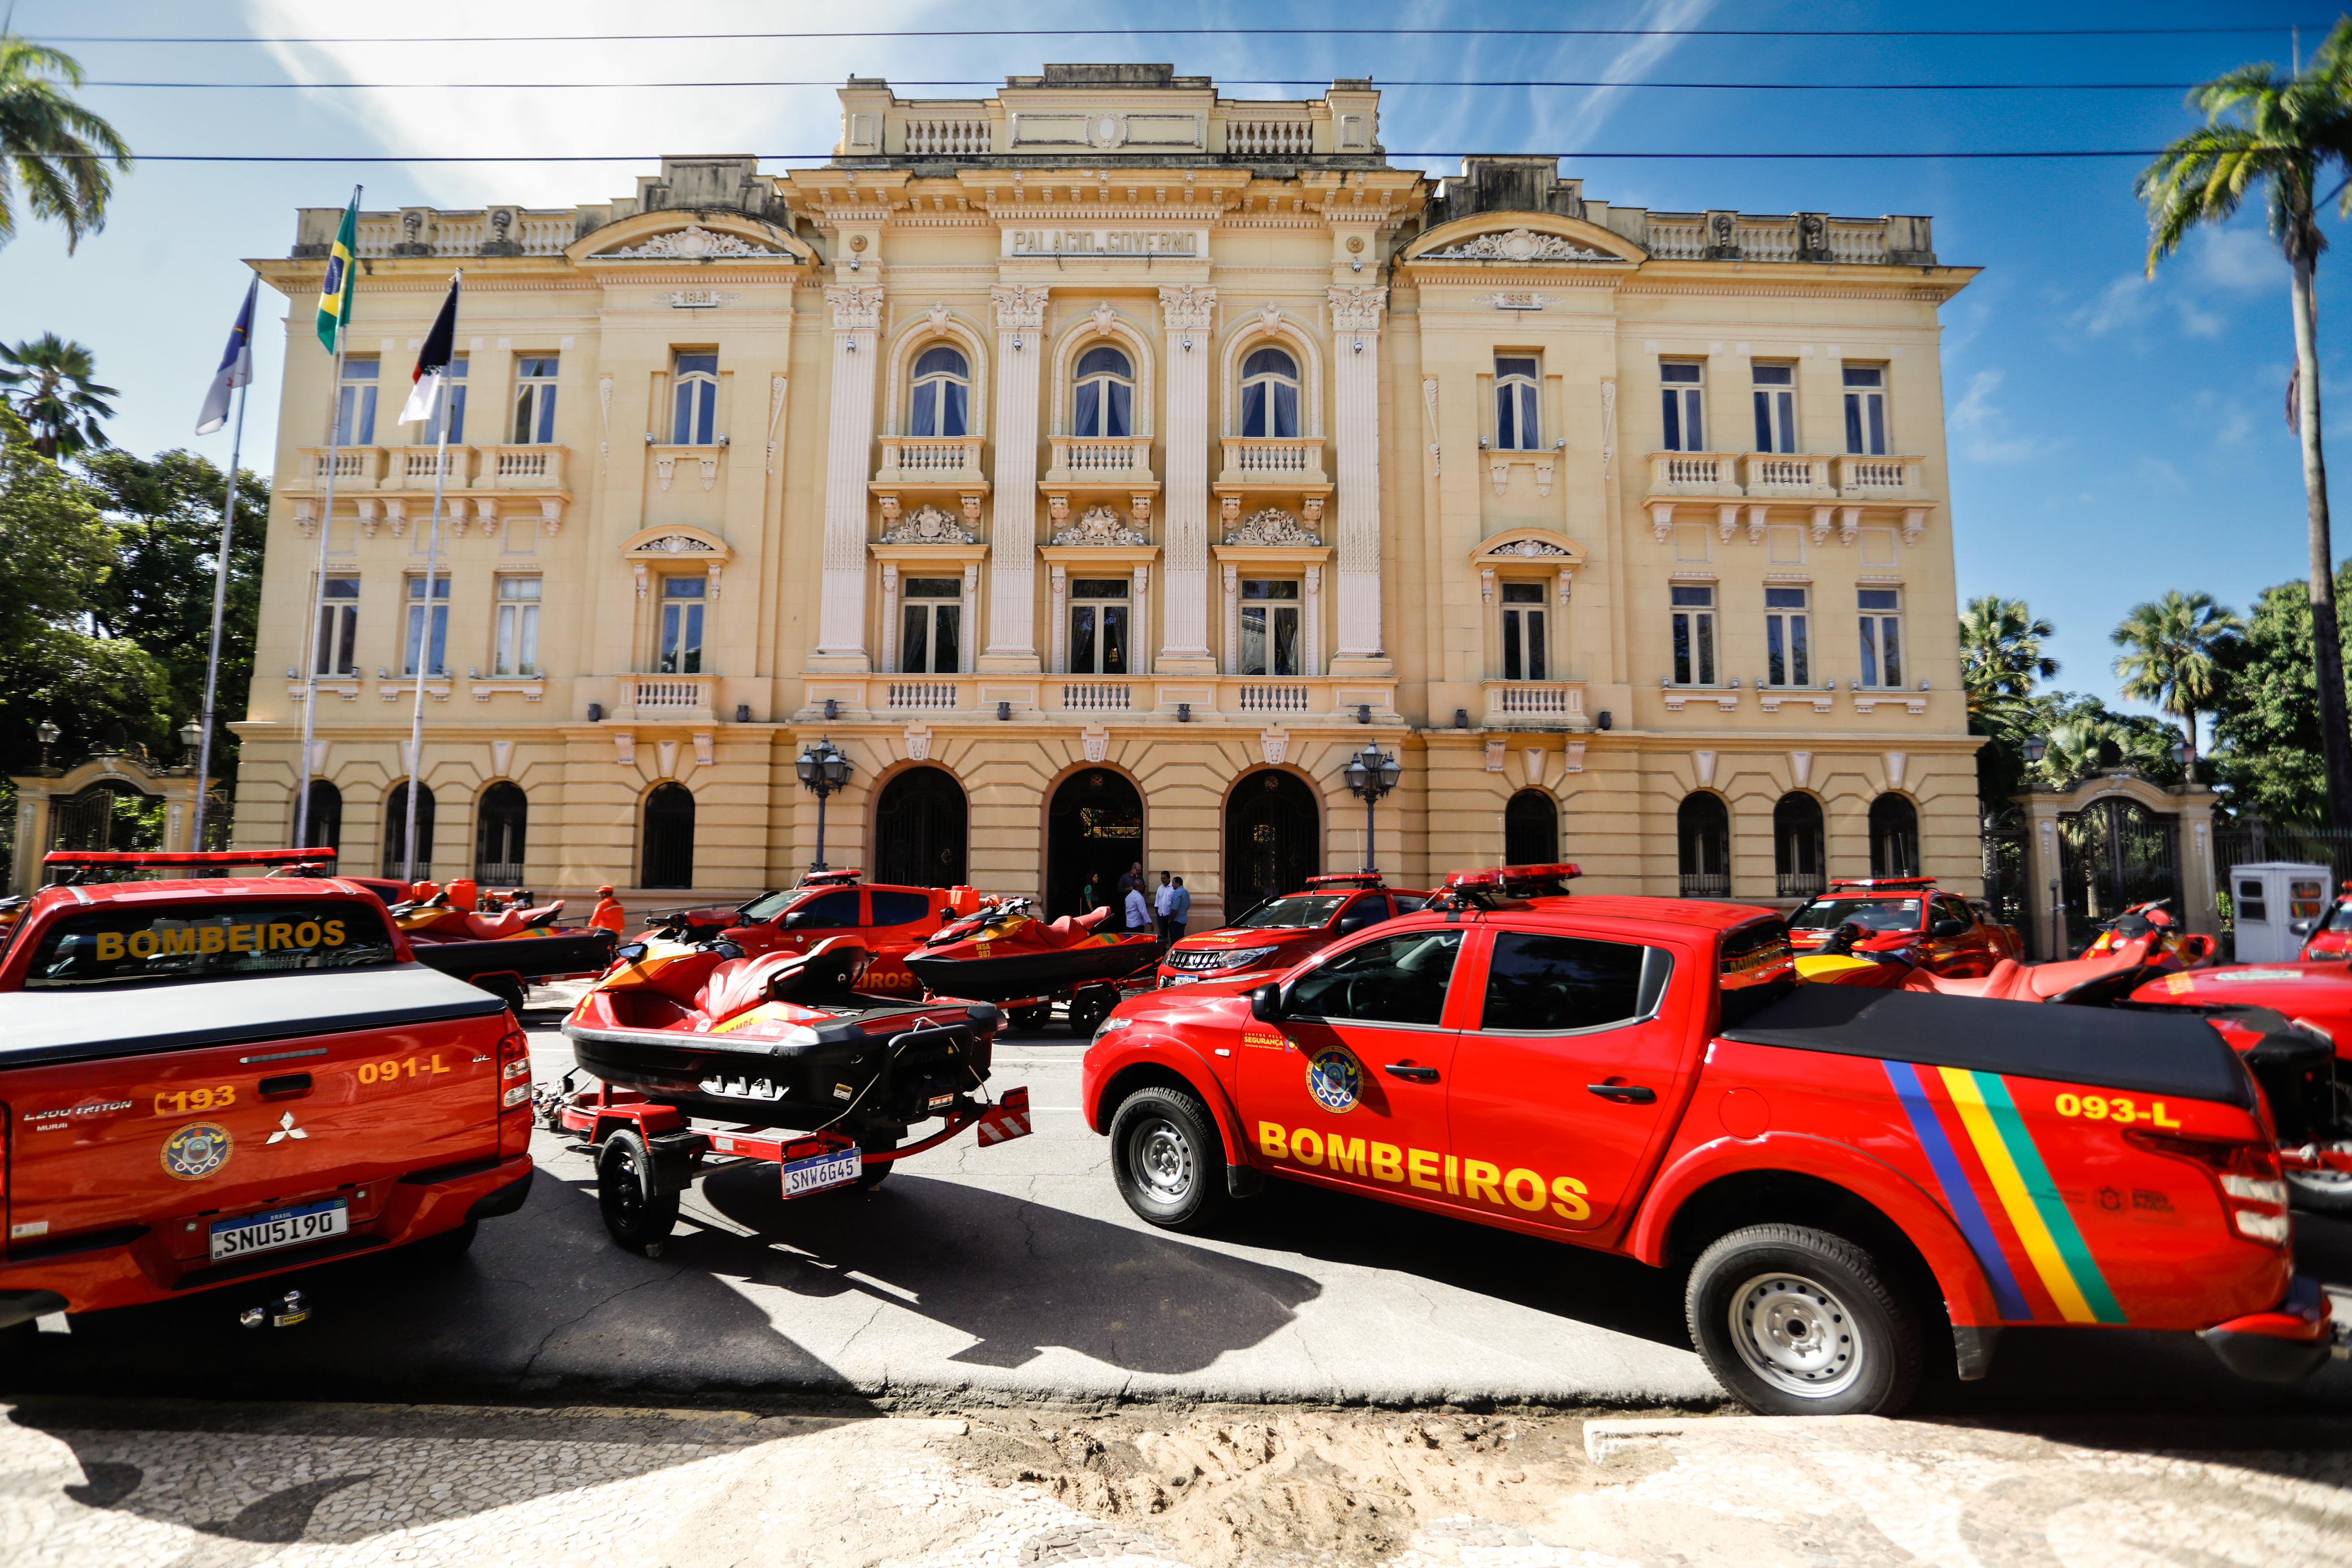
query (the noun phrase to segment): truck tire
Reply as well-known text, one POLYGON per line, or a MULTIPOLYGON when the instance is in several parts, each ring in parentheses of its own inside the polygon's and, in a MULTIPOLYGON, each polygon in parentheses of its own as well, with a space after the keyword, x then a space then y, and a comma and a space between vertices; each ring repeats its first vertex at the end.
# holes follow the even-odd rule
POLYGON ((1052 1011, 1051 1003, 1041 1003, 1031 1006, 1013 1009, 1009 1019, 1015 1028, 1024 1030, 1035 1030, 1046 1029, 1051 1023, 1052 1011))
POLYGON ((484 989, 505 1002, 517 1022, 521 1022, 525 1006, 526 989, 522 982, 510 976, 491 976, 478 982, 478 988, 484 989))
POLYGON ((674 1191, 662 1192, 654 1160, 643 1138, 634 1131, 621 1130, 608 1136, 597 1155, 598 1199, 602 1218, 613 1239, 623 1248, 650 1258, 658 1258, 679 1214, 679 1195, 674 1191))
POLYGON ((2285 1173, 2291 1207, 2304 1211, 2341 1217, 2352 1215, 2352 1176, 2334 1171, 2290 1171, 2285 1173))
POLYGON ((479 1220, 468 1219, 455 1228, 436 1234, 412 1244, 406 1252, 412 1260, 427 1267, 453 1266, 462 1260, 475 1241, 479 1230, 479 1220))
POLYGON ((1827 1231, 1787 1224, 1763 1224, 1734 1231, 1708 1247, 1692 1269, 1686 1291, 1686 1314, 1691 1338, 1714 1375, 1744 1405, 1763 1415, 1896 1415, 1916 1390, 1925 1357, 1918 1313, 1897 1278, 1864 1248, 1827 1231))
POLYGON ((1123 1101, 1111 1120, 1110 1139, 1115 1184, 1132 1211, 1156 1228, 1197 1233, 1210 1228, 1228 1202, 1224 1148, 1206 1104, 1186 1089, 1155 1086, 1139 1090, 1123 1101))
MULTIPOLYGON (((854 1190, 860 1192, 870 1192, 883 1183, 896 1167, 895 1160, 876 1164, 864 1164, 854 1190)), ((896 1148, 898 1139, 887 1134, 877 1135, 870 1134, 860 1137, 861 1153, 887 1153, 896 1148)))
POLYGON ((1117 988, 1107 984, 1097 983, 1080 987, 1074 991, 1067 1005, 1067 1020, 1072 1032, 1082 1037, 1090 1037, 1118 1003, 1120 995, 1117 988))

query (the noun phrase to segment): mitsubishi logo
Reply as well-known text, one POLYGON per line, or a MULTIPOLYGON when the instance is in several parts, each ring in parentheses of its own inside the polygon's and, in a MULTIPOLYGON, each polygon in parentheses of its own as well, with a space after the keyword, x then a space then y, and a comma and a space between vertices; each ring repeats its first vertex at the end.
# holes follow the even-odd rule
POLYGON ((269 1134, 266 1141, 266 1145, 275 1145, 287 1140, 301 1141, 308 1139, 308 1131, 297 1126, 294 1113, 290 1111, 284 1113, 278 1129, 269 1134))

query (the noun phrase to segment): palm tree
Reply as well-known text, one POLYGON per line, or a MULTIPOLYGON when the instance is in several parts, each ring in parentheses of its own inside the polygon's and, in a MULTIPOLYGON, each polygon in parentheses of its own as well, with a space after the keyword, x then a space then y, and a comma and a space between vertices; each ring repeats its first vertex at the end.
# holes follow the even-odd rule
POLYGON ((2032 616, 2025 601, 1988 595, 1970 601, 1959 617, 1963 682, 1972 709, 1981 709, 2000 698, 2021 699, 2031 695, 2037 681, 2055 677, 2059 663, 2043 653, 2043 640, 2054 636, 2054 628, 2047 620, 2032 616))
POLYGON ((2114 643, 2129 650, 2114 664, 2123 696, 2155 704, 2162 711, 2181 720, 2187 735, 2189 766, 2193 768, 2198 744, 2198 716, 2210 703, 2221 675, 2212 653, 2219 644, 2242 635, 2245 629, 2242 619, 2201 591, 2187 594, 2168 590, 2161 600, 2137 605, 2111 634, 2114 643))
MULTIPOLYGON (((2176 141, 2137 177, 2134 187, 2150 212, 2149 274, 2197 225, 2228 221, 2256 185, 2262 186, 2272 232, 2292 270, 2291 296, 2297 364, 2294 402, 2307 498, 2314 655, 2330 820, 2338 827, 2352 826, 2352 727, 2348 727, 2321 434, 2320 374, 2316 338, 2315 266, 2326 242, 2318 223, 2321 179, 2331 170, 2352 169, 2352 17, 2338 23, 2305 69, 2287 77, 2267 63, 2246 66, 2191 90, 2189 104, 2207 116, 2208 124, 2176 141)), ((2339 186, 2346 211, 2352 211, 2352 186, 2339 186)))
POLYGON ((89 348, 50 333, 13 347, 0 345, 0 388, 16 389, 2 394, 32 431, 35 448, 51 461, 86 449, 102 448, 110 444, 98 421, 113 416, 114 408, 103 400, 119 394, 117 389, 94 383, 94 362, 89 348))
POLYGON ((15 188, 21 183, 27 210, 36 217, 56 219, 65 225, 70 254, 82 235, 101 230, 113 184, 109 159, 116 170, 128 171, 132 162, 127 144, 104 119, 77 103, 62 88, 82 84, 82 69, 73 57, 11 35, 0 35, 0 246, 16 235, 15 188))

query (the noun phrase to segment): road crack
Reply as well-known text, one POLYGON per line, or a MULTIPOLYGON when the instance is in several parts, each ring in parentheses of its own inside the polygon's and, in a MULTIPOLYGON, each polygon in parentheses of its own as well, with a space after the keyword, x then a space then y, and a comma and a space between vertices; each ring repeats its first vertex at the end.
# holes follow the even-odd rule
POLYGON ((529 1379, 538 1360, 545 1353, 553 1338, 583 1322, 622 1297, 652 1285, 672 1282, 688 1270, 680 1266, 659 1277, 622 1287, 603 1297, 574 1316, 552 1327, 543 1335, 517 1375, 519 1379, 529 1379))

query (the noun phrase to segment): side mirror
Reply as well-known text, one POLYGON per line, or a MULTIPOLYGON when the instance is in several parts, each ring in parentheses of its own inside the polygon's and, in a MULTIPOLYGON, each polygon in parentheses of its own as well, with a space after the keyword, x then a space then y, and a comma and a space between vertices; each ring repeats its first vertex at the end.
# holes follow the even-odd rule
POLYGON ((646 944, 642 942, 633 942, 620 946, 614 950, 614 958, 616 962, 634 964, 644 958, 648 949, 646 944))
POLYGON ((2290 933, 2298 936, 2309 936, 2315 928, 2316 920, 2306 918, 2291 922, 2288 927, 2290 933))
POLYGON ((1959 919, 1948 917, 1936 921, 1931 928, 1931 936, 1939 938, 1949 938, 1965 935, 1969 928, 1969 923, 1959 919))
POLYGON ((1255 988, 1250 994, 1250 1007, 1253 1017, 1263 1022, 1277 1022, 1284 1017, 1281 988, 1277 984, 1269 983, 1255 988))
POLYGON ((712 944, 712 949, 723 961, 744 957, 745 951, 740 945, 733 941, 723 939, 712 944))

